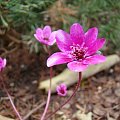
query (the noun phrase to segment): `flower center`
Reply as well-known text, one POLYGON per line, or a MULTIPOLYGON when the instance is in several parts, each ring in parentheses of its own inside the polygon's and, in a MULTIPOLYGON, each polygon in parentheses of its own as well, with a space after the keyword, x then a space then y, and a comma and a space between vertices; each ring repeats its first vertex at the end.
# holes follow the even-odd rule
POLYGON ((77 44, 78 45, 74 45, 70 46, 71 50, 71 53, 70 53, 72 56, 74 60, 80 60, 84 58, 85 57, 86 49, 83 47, 77 44))
POLYGON ((50 39, 45 37, 44 36, 44 40, 48 41, 50 39))
POLYGON ((63 88, 61 88, 60 91, 60 93, 64 94, 65 92, 63 88))
POLYGON ((0 60, 0 66, 4 65, 3 64, 2 60, 0 60))

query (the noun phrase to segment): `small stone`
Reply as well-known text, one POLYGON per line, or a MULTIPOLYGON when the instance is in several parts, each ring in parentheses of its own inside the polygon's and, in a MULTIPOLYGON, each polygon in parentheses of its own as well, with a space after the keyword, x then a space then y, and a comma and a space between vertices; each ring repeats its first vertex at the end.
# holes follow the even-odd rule
POLYGON ((25 64, 21 64, 20 67, 22 71, 26 71, 27 70, 27 66, 25 64))
POLYGON ((32 84, 37 84, 38 82, 39 81, 36 80, 32 81, 32 84))
POLYGON ((111 68, 109 72, 112 73, 115 71, 112 69, 111 68))
POLYGON ((99 86, 98 86, 97 90, 98 88, 98 93, 101 93, 102 92, 102 88, 103 87, 99 86))
POLYGON ((11 84, 10 82, 10 87, 14 87, 15 84, 12 82, 11 84))
POLYGON ((26 67, 24 66, 26 65, 22 64, 19 66, 23 69, 26 67))
POLYGON ((61 111, 59 111, 55 114, 62 115, 65 113, 61 111))

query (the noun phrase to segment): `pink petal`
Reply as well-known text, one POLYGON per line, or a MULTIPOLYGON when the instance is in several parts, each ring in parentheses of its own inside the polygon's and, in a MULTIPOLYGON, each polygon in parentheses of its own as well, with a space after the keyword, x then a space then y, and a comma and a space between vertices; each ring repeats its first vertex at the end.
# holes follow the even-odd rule
POLYGON ((88 65, 92 64, 96 64, 100 63, 105 62, 106 58, 105 56, 101 55, 94 55, 89 57, 84 59, 86 60, 83 61, 83 64, 88 64, 88 65))
POLYGON ((34 34, 34 36, 40 43, 42 39, 43 41, 43 38, 42 37, 37 35, 38 34, 34 34))
POLYGON ((62 83, 61 85, 60 83, 61 88, 64 88, 65 91, 67 88, 66 84, 62 83))
POLYGON ((48 58, 47 61, 47 66, 49 67, 60 64, 67 63, 71 61, 71 59, 68 55, 61 52, 56 52, 58 53, 55 53, 48 58))
POLYGON ((39 40, 42 44, 47 45, 51 45, 53 44, 49 43, 49 41, 45 40, 39 40))
POLYGON ((5 67, 7 62, 7 60, 5 59, 3 59, 3 67, 5 67))
POLYGON ((63 83, 59 85, 58 85, 56 89, 58 91, 62 90, 60 89, 67 90, 67 86, 63 83))
POLYGON ((84 37, 84 32, 82 27, 79 23, 75 23, 71 26, 70 31, 70 35, 74 43, 77 44, 81 45, 83 43, 84 37))
POLYGON ((0 72, 4 67, 5 69, 6 63, 6 59, 2 59, 0 56, 0 72))
POLYGON ((98 29, 94 27, 94 28, 89 29, 85 34, 85 45, 88 46, 92 44, 90 43, 93 43, 97 38, 98 33, 98 29))
POLYGON ((49 45, 53 45, 56 41, 56 35, 57 31, 53 31, 55 32, 52 32, 49 38, 49 45))
MULTIPOLYGON (((34 34, 34 37, 41 43, 47 45, 49 45, 49 41, 42 39, 44 38, 38 38, 40 37, 36 35, 38 34, 34 34)), ((51 45, 51 44, 50 43, 50 45, 51 45)))
POLYGON ((58 30, 56 36, 56 42, 60 50, 64 52, 72 50, 70 48, 71 44, 72 46, 72 41, 69 34, 66 32, 62 30, 58 30))
POLYGON ((36 35, 43 38, 43 30, 41 28, 37 28, 36 31, 36 35))
POLYGON ((51 34, 51 27, 49 26, 45 26, 43 29, 43 34, 45 38, 49 38, 51 34))
POLYGON ((87 55, 91 55, 95 53, 102 48, 105 43, 105 39, 103 38, 99 39, 98 39, 91 44, 88 49, 87 54, 87 55))
POLYGON ((37 28, 36 30, 36 34, 35 32, 34 36, 38 41, 42 41, 40 40, 43 39, 43 32, 41 28, 37 28))
POLYGON ((57 90, 58 95, 62 96, 66 96, 67 92, 68 91, 64 91, 64 93, 58 92, 57 90))
POLYGON ((81 72, 85 70, 88 66, 89 65, 81 64, 83 63, 76 61, 74 61, 67 64, 67 65, 70 70, 77 72, 81 72))
POLYGON ((64 93, 65 94, 58 92, 58 95, 63 96, 63 97, 66 96, 67 92, 66 90, 64 93))

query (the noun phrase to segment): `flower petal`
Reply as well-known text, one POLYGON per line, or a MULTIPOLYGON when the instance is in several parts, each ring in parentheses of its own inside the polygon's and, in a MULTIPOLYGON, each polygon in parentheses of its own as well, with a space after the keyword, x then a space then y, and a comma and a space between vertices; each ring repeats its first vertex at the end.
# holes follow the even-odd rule
POLYGON ((6 63, 6 59, 2 59, 0 56, 0 72, 4 67, 5 69, 6 63))
POLYGON ((43 34, 45 38, 49 38, 51 33, 51 27, 49 26, 45 26, 43 29, 43 34))
POLYGON ((40 38, 42 37, 37 35, 37 34, 34 34, 34 36, 40 43, 43 38, 40 38))
POLYGON ((7 63, 7 60, 5 59, 3 59, 3 67, 5 67, 7 63))
POLYGON ((62 30, 58 30, 56 36, 56 42, 59 48, 62 52, 70 51, 71 50, 70 47, 72 45, 72 41, 69 34, 66 32, 62 30))
POLYGON ((49 38, 49 45, 53 45, 56 41, 56 35, 57 31, 53 31, 55 32, 52 32, 49 38))
POLYGON ((43 38, 43 32, 41 28, 37 28, 36 30, 36 34, 35 32, 34 36, 38 41, 41 41, 43 38))
POLYGON ((96 27, 89 29, 85 34, 85 46, 88 46, 92 44, 90 43, 93 43, 97 38, 98 33, 98 29, 96 27))
POLYGON ((56 52, 58 53, 55 53, 48 58, 47 61, 47 66, 49 67, 60 64, 67 63, 71 61, 71 59, 68 55, 61 52, 56 52))
POLYGON ((86 55, 91 55, 95 53, 102 48, 105 43, 105 39, 103 38, 99 39, 98 39, 94 42, 88 47, 88 50, 86 55))
POLYGON ((34 35, 34 36, 40 43, 41 43, 45 45, 51 45, 51 43, 49 43, 49 41, 42 39, 44 38, 38 38, 40 37, 35 34, 34 35))
POLYGON ((60 87, 64 89, 65 91, 67 88, 66 84, 62 83, 61 85, 60 83, 60 87))
POLYGON ((105 56, 101 55, 95 55, 91 56, 87 58, 83 61, 83 64, 88 64, 88 65, 92 64, 96 64, 100 63, 105 62, 106 58, 105 56))
POLYGON ((70 31, 70 35, 72 39, 72 41, 76 44, 77 44, 81 45, 84 39, 84 32, 82 27, 79 23, 75 23, 71 26, 70 31))
POLYGON ((43 38, 43 30, 41 28, 37 28, 36 31, 36 35, 43 38))
POLYGON ((83 64, 81 63, 83 62, 74 61, 67 64, 67 65, 70 70, 77 72, 81 72, 85 70, 88 66, 89 65, 83 64))

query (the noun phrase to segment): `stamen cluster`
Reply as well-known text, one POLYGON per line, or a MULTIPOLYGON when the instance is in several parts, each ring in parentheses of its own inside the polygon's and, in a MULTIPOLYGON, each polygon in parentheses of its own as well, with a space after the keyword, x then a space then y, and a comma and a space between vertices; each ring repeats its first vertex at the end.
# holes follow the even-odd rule
POLYGON ((81 46, 77 44, 77 45, 70 46, 71 50, 71 54, 70 52, 71 56, 72 54, 73 60, 80 60, 84 58, 85 56, 86 50, 84 48, 80 47, 81 46))

